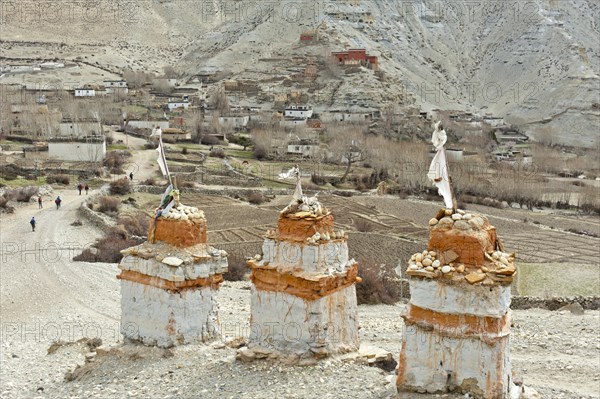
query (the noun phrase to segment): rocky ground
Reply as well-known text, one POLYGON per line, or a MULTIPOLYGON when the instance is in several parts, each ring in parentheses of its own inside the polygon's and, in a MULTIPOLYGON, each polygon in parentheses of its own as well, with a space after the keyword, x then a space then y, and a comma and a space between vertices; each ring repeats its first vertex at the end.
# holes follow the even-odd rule
MULTIPOLYGON (((0 395, 4 398, 61 397, 205 397, 209 398, 268 397, 309 398, 316 397, 395 398, 393 374, 360 362, 335 359, 299 366, 263 362, 245 363, 235 360, 235 350, 221 344, 187 346, 167 351, 137 346, 121 346, 120 321, 120 295, 116 265, 71 262, 72 256, 91 244, 102 233, 84 220, 83 226, 71 226, 72 221, 80 219, 77 209, 86 196, 77 195, 76 190, 54 191, 63 198, 63 208, 57 211, 49 201, 42 210, 32 203, 19 207, 14 214, 0 216, 1 261, 0 266, 0 299, 2 323, 0 350, 0 395), (103 346, 94 352, 79 338, 102 338, 103 346), (34 215, 39 222, 35 232, 31 232, 27 221, 34 215), (94 359, 72 374, 77 365, 84 365, 87 359, 94 359)), ((600 398, 600 311, 589 311, 579 316, 567 311, 532 310, 515 310, 511 347, 513 371, 528 385, 534 388, 545 398, 600 398)), ((400 315, 404 305, 359 306, 361 342, 389 351, 397 360, 400 350, 403 323, 400 315)), ((250 311, 249 282, 225 282, 220 293, 222 332, 224 341, 247 336, 250 311)), ((427 223, 432 205, 413 201, 355 197, 353 201, 375 206, 379 211, 406 217, 417 224, 427 223)), ((503 234, 510 235, 522 230, 534 236, 543 231, 540 226, 522 222, 522 216, 531 217, 527 211, 483 209, 503 234)), ((550 224, 556 216, 546 214, 541 221, 550 224)), ((214 205, 210 210, 217 212, 222 207, 214 205)), ((573 224, 578 220, 564 215, 573 224)), ((581 223, 597 223, 585 218, 581 223)))
MULTIPOLYGON (((2 344, 2 397, 10 398, 39 397, 141 397, 272 398, 300 398, 325 397, 371 398, 418 397, 413 395, 396 396, 392 373, 359 362, 334 359, 298 366, 262 361, 246 363, 235 360, 235 350, 218 342, 208 345, 195 345, 166 350, 117 343, 118 287, 116 279, 106 278, 101 292, 91 292, 89 296, 95 299, 103 296, 108 318, 87 324, 86 334, 76 333, 73 337, 60 336, 64 339, 76 340, 84 334, 89 338, 102 337, 104 344, 94 352, 84 342, 60 346, 51 354, 46 353, 52 343, 51 328, 41 329, 37 336, 31 332, 18 338, 4 336, 2 344), (73 375, 68 375, 78 365, 85 365, 73 375), (65 375, 74 381, 65 382, 65 375)), ((514 311, 513 336, 511 350, 513 370, 527 385, 536 389, 543 398, 598 398, 600 344, 598 340, 600 317, 599 311, 586 311, 584 315, 538 310, 514 311)), ((393 306, 360 306, 361 341, 390 351, 396 359, 400 349, 403 324, 400 315, 404 304, 393 306)), ((245 282, 233 283, 225 282, 221 292, 222 335, 225 341, 247 334, 249 311, 249 284, 245 282)), ((115 273, 115 268, 109 265, 96 265, 115 273)), ((427 395, 422 398, 451 397, 443 395, 427 395)), ((55 320, 61 320, 61 315, 53 314, 55 320)))

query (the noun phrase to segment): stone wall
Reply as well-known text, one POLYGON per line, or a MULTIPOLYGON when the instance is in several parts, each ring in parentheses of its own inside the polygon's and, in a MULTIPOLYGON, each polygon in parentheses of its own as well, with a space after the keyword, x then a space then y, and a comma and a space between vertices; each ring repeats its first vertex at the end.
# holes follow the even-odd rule
MULTIPOLYGON (((185 193, 190 193, 211 195, 232 196, 236 196, 245 197, 249 191, 256 191, 256 188, 247 188, 235 187, 231 188, 227 187, 228 188, 203 188, 199 189, 195 188, 184 188, 185 193)), ((163 194, 166 187, 158 186, 138 185, 133 187, 133 192, 141 192, 155 194, 163 194)), ((262 189, 261 191, 266 195, 290 195, 291 191, 290 189, 262 189)))
POLYGON ((511 309, 523 309, 537 308, 551 310, 558 310, 564 306, 571 304, 578 303, 584 310, 596 310, 600 309, 600 296, 580 297, 582 296, 570 297, 543 298, 524 296, 516 296, 512 298, 511 309))
POLYGON ((105 231, 112 227, 116 224, 114 219, 110 217, 99 212, 97 212, 89 208, 89 204, 93 203, 98 197, 106 195, 106 191, 101 190, 101 192, 92 196, 88 198, 79 206, 78 210, 78 214, 82 217, 87 220, 92 224, 102 230, 105 231))

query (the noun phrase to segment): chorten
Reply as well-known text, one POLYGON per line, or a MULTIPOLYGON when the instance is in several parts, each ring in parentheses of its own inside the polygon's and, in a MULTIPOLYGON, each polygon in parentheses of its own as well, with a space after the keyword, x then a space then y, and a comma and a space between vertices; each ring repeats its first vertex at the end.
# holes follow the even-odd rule
POLYGON ((119 265, 121 272, 117 277, 121 282, 121 331, 125 339, 163 347, 207 341, 220 335, 217 294, 222 278, 228 267, 226 251, 217 250, 208 244, 206 234, 207 226, 203 211, 195 207, 186 206, 180 203, 176 181, 169 175, 159 130, 159 166, 170 183, 162 197, 160 206, 156 210, 149 226, 148 241, 121 251, 124 256, 119 265))
POLYGON ((358 264, 348 256, 347 235, 343 230, 334 230, 334 215, 314 197, 309 198, 302 193, 299 168, 295 167, 289 174, 296 177, 296 189, 291 202, 280 214, 276 230, 267 231, 262 248, 262 254, 248 261, 251 271, 251 333, 247 349, 260 353, 294 355, 301 357, 323 357, 331 354, 355 351, 359 346, 356 291, 355 284, 358 280, 358 264))
POLYGON ((398 368, 397 387, 399 391, 438 393, 453 392, 469 393, 477 398, 494 399, 518 398, 521 394, 512 380, 510 360, 511 284, 516 272, 513 253, 507 253, 494 228, 484 215, 473 214, 457 209, 453 196, 444 153, 445 134, 438 122, 433 140, 438 151, 430 169, 429 176, 444 197, 445 205, 429 223, 430 236, 427 248, 411 256, 406 272, 410 289, 410 301, 402 316, 405 324, 398 368))

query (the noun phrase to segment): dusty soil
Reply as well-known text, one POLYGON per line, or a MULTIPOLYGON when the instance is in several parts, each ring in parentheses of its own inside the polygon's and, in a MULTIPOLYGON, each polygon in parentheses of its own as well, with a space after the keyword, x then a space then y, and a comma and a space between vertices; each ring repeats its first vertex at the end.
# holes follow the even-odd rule
MULTIPOLYGON (((76 209, 85 197, 71 190, 54 193, 63 197, 63 209, 57 210, 49 205, 39 211, 35 203, 19 208, 14 215, 0 215, 2 248, 0 274, 2 329, 0 357, 0 375, 2 398, 49 397, 201 397, 214 398, 247 397, 263 398, 272 397, 305 398, 315 397, 386 398, 395 396, 392 374, 354 362, 345 363, 335 359, 304 367, 265 363, 246 364, 234 361, 234 350, 219 346, 190 346, 167 352, 132 346, 105 356, 99 354, 82 375, 71 382, 64 382, 65 373, 82 364, 88 351, 84 345, 66 345, 49 355, 46 351, 54 341, 75 341, 82 337, 100 337, 105 344, 118 343, 121 338, 119 331, 120 299, 116 265, 77 263, 71 261, 73 255, 92 242, 101 234, 86 222, 80 228, 69 225, 78 217, 76 209), (34 214, 38 220, 37 232, 31 232, 28 221, 34 214)), ((567 312, 535 310, 513 311, 514 323, 511 345, 513 370, 546 398, 599 398, 600 371, 600 311, 587 311, 581 317, 567 312)), ((359 306, 362 342, 378 346, 399 356, 403 324, 400 314, 404 305, 359 306)), ((247 335, 250 310, 248 282, 224 283, 220 297, 224 340, 247 335)), ((416 217, 424 217, 435 204, 419 208, 419 202, 398 200, 398 208, 407 207, 415 210, 403 212, 406 223, 390 228, 381 225, 382 232, 351 234, 351 245, 360 246, 355 237, 366 236, 366 247, 389 235, 400 237, 416 217)), ((236 201, 216 198, 211 207, 222 219, 220 228, 231 228, 229 220, 247 218, 261 224, 267 222, 275 210, 261 209, 238 202, 236 212, 225 212, 218 208, 231 207, 236 201)), ((355 198, 345 204, 376 221, 384 218, 378 200, 373 198, 376 208, 360 205, 355 198)), ((508 237, 521 226, 514 223, 501 232, 508 237)), ((532 224, 530 234, 548 230, 532 224)), ((554 248, 567 251, 569 245, 561 241, 554 248)), ((394 238, 401 249, 400 238, 394 238)), ((332 199, 332 206, 340 200, 332 199)))

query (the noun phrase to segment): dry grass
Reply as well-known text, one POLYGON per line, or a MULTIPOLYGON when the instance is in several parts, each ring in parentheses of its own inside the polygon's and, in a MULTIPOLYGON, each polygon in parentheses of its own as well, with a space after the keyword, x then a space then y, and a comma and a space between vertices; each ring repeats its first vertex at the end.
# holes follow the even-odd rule
POLYGON ((9 190, 4 193, 4 197, 9 201, 24 202, 29 202, 32 197, 37 194, 39 190, 37 187, 29 186, 30 187, 25 187, 17 189, 9 190))
POLYGON ((139 245, 142 241, 130 237, 127 231, 116 227, 109 230, 104 237, 100 239, 90 248, 84 249, 82 253, 72 259, 76 261, 93 262, 116 263, 120 262, 123 256, 119 251, 132 246, 139 245))
POLYGON ((144 212, 139 211, 132 214, 124 215, 118 217, 117 221, 117 225, 123 225, 129 234, 137 236, 146 236, 149 227, 150 217, 144 212))
POLYGON ((115 195, 123 195, 127 194, 131 192, 131 187, 130 180, 126 177, 110 182, 109 186, 109 190, 110 194, 115 195))
POLYGON ((600 279, 597 265, 572 264, 564 263, 557 264, 553 263, 533 264, 520 263, 518 266, 517 289, 519 295, 532 296, 544 298, 559 297, 570 297, 578 295, 584 296, 599 295, 600 279))
POLYGON ((384 265, 380 265, 372 261, 359 262, 359 276, 363 279, 356 287, 358 304, 377 304, 381 303, 388 304, 393 304, 399 301, 401 297, 401 283, 399 278, 391 267, 384 265))
POLYGON ((118 198, 110 196, 103 196, 99 198, 99 202, 98 211, 102 213, 117 213, 120 205, 122 201, 118 198))

